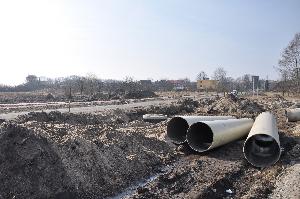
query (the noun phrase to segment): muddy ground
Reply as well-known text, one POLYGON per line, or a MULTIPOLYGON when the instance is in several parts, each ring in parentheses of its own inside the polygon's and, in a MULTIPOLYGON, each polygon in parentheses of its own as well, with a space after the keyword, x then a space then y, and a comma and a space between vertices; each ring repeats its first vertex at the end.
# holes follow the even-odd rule
POLYGON ((32 113, 20 117, 13 121, 0 121, 0 199, 5 198, 286 198, 290 196, 299 197, 300 193, 295 182, 300 184, 299 174, 300 154, 300 123, 285 123, 284 109, 294 105, 294 103, 276 95, 271 97, 263 96, 256 98, 246 97, 236 100, 226 97, 214 97, 202 99, 192 99, 186 98, 170 105, 105 111, 94 114, 78 114, 54 112, 46 113, 32 113), (156 123, 151 123, 142 121, 142 115, 146 113, 161 113, 170 116, 179 114, 216 115, 234 115, 238 117, 250 117, 254 118, 262 111, 271 111, 276 115, 280 132, 280 139, 283 152, 279 161, 273 166, 262 169, 251 166, 244 158, 242 150, 244 140, 236 141, 203 154, 195 153, 186 146, 178 146, 171 143, 165 135, 167 121, 156 123), (293 178, 284 176, 297 176, 293 178), (291 185, 282 188, 286 184, 291 185))

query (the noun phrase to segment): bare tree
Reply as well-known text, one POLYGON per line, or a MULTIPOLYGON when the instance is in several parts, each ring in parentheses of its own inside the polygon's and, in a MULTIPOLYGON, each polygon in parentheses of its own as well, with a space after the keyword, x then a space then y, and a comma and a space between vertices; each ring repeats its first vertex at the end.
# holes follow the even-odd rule
POLYGON ((300 90, 299 86, 300 80, 300 72, 299 68, 300 54, 300 33, 296 33, 294 37, 283 51, 278 63, 278 68, 277 68, 282 77, 284 77, 285 81, 289 81, 293 83, 292 87, 296 89, 293 90, 299 92, 300 90))
POLYGON ((86 90, 87 94, 91 95, 95 94, 96 91, 99 90, 98 85, 98 80, 96 75, 91 73, 89 74, 85 77, 86 82, 85 80, 86 90))
POLYGON ((36 75, 28 75, 26 78, 26 82, 29 83, 33 83, 38 81, 38 79, 36 75))
POLYGON ((230 77, 226 77, 225 86, 225 90, 227 91, 231 91, 235 89, 235 82, 234 78, 230 77))
POLYGON ((39 88, 39 80, 37 76, 35 75, 28 75, 26 78, 26 82, 25 86, 29 89, 27 90, 35 90, 39 88))
POLYGON ((289 84, 288 75, 288 71, 282 71, 281 74, 281 80, 278 84, 278 86, 280 90, 281 91, 283 96, 284 96, 286 92, 289 93, 290 88, 289 84))
POLYGON ((227 73, 224 68, 220 67, 216 69, 213 74, 213 79, 217 80, 218 82, 217 87, 217 91, 220 92, 224 92, 224 96, 225 96, 225 92, 228 91, 227 86, 228 81, 227 83, 227 76, 226 78, 227 73))
POLYGON ((83 94, 85 81, 86 81, 85 77, 79 77, 78 81, 77 79, 77 84, 79 88, 80 94, 81 96, 83 94))
POLYGON ((245 91, 247 91, 251 90, 252 87, 251 76, 250 74, 245 74, 242 78, 243 83, 242 84, 245 91))
POLYGON ((141 89, 141 87, 132 77, 128 77, 128 75, 123 82, 122 87, 123 91, 127 93, 131 92, 135 92, 141 89))
POLYGON ((207 78, 207 74, 203 71, 202 71, 197 75, 196 80, 205 80, 207 78))

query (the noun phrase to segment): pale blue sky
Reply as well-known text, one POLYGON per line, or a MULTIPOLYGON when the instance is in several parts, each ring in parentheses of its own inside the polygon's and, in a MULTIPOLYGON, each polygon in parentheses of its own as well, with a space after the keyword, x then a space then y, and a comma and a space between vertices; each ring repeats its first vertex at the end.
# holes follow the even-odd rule
POLYGON ((72 75, 85 75, 89 73, 94 73, 100 78, 124 79, 125 76, 131 76, 137 79, 159 79, 163 78, 174 79, 187 77, 194 81, 198 72, 202 70, 211 76, 216 67, 224 67, 229 76, 237 77, 247 73, 259 75, 265 78, 274 79, 279 77, 273 67, 276 64, 283 49, 293 37, 295 33, 300 31, 300 0, 264 0, 241 1, 233 0, 209 0, 205 1, 195 0, 110 0, 103 1, 92 0, 0 0, 0 83, 9 84, 23 83, 27 74, 35 74, 39 76, 56 77, 72 75))

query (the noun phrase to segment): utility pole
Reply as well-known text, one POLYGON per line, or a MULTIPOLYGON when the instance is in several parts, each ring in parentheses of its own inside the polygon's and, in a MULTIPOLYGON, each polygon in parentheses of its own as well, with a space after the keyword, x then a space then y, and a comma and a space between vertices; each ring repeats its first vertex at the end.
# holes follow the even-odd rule
POLYGON ((252 82, 253 86, 252 84, 253 90, 253 98, 255 95, 255 91, 258 98, 258 86, 259 76, 252 76, 252 82), (256 89, 255 87, 256 85, 256 89))
POLYGON ((254 96, 255 90, 254 79, 252 76, 253 89, 253 98, 254 96))
POLYGON ((296 57, 295 59, 296 63, 296 71, 297 85, 298 89, 299 87, 299 69, 297 63, 298 65, 298 61, 296 57))

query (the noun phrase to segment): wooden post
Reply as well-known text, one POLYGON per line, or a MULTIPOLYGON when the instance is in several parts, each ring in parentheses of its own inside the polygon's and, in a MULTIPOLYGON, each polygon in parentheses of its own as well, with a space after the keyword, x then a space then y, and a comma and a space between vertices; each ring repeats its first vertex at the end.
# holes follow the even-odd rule
POLYGON ((70 114, 70 110, 71 106, 70 107, 72 95, 71 90, 71 86, 69 89, 69 105, 68 103, 69 108, 69 112, 70 114))

